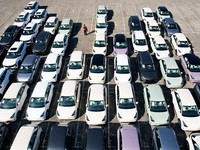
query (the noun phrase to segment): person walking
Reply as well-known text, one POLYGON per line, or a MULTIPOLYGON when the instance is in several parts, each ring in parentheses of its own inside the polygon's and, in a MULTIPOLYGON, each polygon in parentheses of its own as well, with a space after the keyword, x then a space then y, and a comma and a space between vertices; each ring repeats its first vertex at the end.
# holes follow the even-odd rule
POLYGON ((86 34, 87 36, 87 30, 88 30, 86 25, 84 24, 83 28, 85 36, 86 34))

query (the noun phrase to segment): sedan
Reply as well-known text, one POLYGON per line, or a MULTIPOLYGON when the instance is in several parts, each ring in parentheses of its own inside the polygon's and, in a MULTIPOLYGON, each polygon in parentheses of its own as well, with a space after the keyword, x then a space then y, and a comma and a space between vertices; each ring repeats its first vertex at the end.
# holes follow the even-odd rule
POLYGON ((162 22, 163 19, 167 18, 171 18, 170 13, 166 7, 164 6, 159 6, 156 10, 157 17, 160 22, 162 22))
POLYGON ((97 34, 102 33, 106 35, 107 35, 107 25, 108 27, 107 23, 107 19, 106 21, 105 17, 99 17, 96 19, 95 34, 97 34))
POLYGON ((192 150, 199 150, 200 148, 200 133, 198 132, 194 132, 196 133, 191 133, 191 134, 187 136, 186 141, 186 143, 187 149, 192 150))
POLYGON ((140 20, 138 16, 130 16, 129 20, 128 21, 128 25, 130 30, 130 34, 134 33, 132 32, 138 30, 142 30, 141 24, 140 20))
POLYGON ((59 28, 59 29, 58 33, 61 34, 66 34, 69 38, 71 36, 73 28, 73 20, 71 19, 63 19, 59 28))
POLYGON ((59 26, 59 19, 56 17, 49 17, 46 22, 44 26, 44 31, 48 31, 49 32, 53 35, 55 35, 56 32, 59 26))
POLYGON ((158 25, 156 21, 154 20, 150 20, 146 22, 145 26, 147 34, 150 40, 151 36, 152 37, 161 35, 161 33, 158 25))
POLYGON ((96 18, 103 17, 106 19, 107 19, 107 9, 105 5, 100 5, 97 7, 96 18))
POLYGON ((113 39, 113 47, 114 55, 116 56, 118 54, 128 54, 128 49, 126 36, 123 34, 116 34, 113 39))
POLYGON ((181 32, 179 27, 177 23, 171 18, 166 18, 162 20, 161 25, 163 29, 166 34, 166 36, 171 36, 176 33, 180 33, 181 32))
POLYGON ((107 35, 106 35, 103 33, 97 33, 99 34, 95 34, 95 37, 93 47, 93 54, 101 54, 106 55, 107 51, 107 44, 108 46, 107 41, 107 35))

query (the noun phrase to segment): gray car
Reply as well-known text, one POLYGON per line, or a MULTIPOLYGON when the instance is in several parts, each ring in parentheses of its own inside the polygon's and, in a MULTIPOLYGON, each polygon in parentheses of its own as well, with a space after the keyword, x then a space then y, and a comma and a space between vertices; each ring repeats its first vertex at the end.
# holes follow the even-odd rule
POLYGON ((147 116, 150 124, 153 125, 161 125, 168 124, 170 120, 169 114, 166 103, 162 90, 160 86, 161 85, 147 85, 144 89, 144 96, 145 104, 147 112, 147 116))
POLYGON ((164 30, 165 33, 166 31, 166 36, 170 36, 176 33, 181 33, 179 25, 171 18, 166 18, 162 20, 161 25, 164 30))
POLYGON ((36 76, 37 71, 38 71, 40 60, 40 56, 34 54, 30 54, 29 56, 28 54, 22 63, 19 71, 17 77, 17 81, 22 82, 32 83, 36 76))

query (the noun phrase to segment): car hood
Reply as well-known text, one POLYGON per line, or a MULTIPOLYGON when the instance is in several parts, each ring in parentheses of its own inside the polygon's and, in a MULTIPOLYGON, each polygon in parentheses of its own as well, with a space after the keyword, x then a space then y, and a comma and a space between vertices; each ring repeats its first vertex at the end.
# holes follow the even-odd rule
POLYGON ((156 51, 156 55, 155 53, 157 59, 161 59, 167 57, 169 57, 169 50, 165 50, 163 51, 156 51))
POLYGON ((30 120, 38 120, 45 110, 45 107, 39 108, 34 108, 28 107, 27 111, 28 117, 30 120))
POLYGON ((106 52, 104 52, 106 49, 106 47, 93 47, 93 48, 95 51, 95 53, 101 53, 101 54, 106 52))
POLYGON ((179 53, 183 55, 187 53, 190 53, 191 52, 191 48, 189 47, 178 47, 178 49, 177 49, 179 53))
POLYGON ((12 109, 0 109, 0 120, 1 122, 5 122, 11 119, 10 117, 15 113, 16 109, 16 108, 12 109))
POLYGON ((184 121, 186 125, 187 125, 189 129, 194 130, 200 130, 200 117, 199 116, 197 117, 183 117, 181 121, 184 121))
POLYGON ((127 122, 132 121, 137 119, 138 118, 134 118, 137 113, 137 109, 136 108, 128 109, 122 109, 118 108, 118 112, 116 113, 119 113, 122 118, 121 120, 124 120, 122 121, 127 122))
POLYGON ((119 82, 131 82, 129 81, 128 81, 131 76, 130 73, 126 73, 128 74, 117 74, 116 73, 115 78, 117 77, 118 80, 115 81, 119 82))
POLYGON ((3 38, 5 37, 1 38, 0 43, 2 45, 12 44, 13 40, 13 37, 9 38, 3 38))
POLYGON ((102 81, 103 76, 105 81, 105 72, 107 71, 104 71, 104 73, 93 73, 89 72, 89 77, 90 77, 92 81, 102 81))
POLYGON ((76 110, 76 106, 74 106, 66 107, 58 106, 57 110, 60 116, 61 117, 68 118, 72 117, 73 112, 76 110))
POLYGON ((70 30, 59 30, 59 34, 64 34, 69 35, 70 30))
POLYGON ((18 81, 25 82, 29 80, 30 78, 31 80, 32 74, 33 73, 18 73, 17 78, 18 81))
POLYGON ((160 35, 160 31, 150 31, 149 34, 150 37, 159 36, 160 35))
POLYGON ((15 65, 16 62, 18 58, 13 58, 15 59, 4 59, 3 64, 5 66, 9 66, 7 67, 15 65))
POLYGON ((72 75, 77 77, 81 74, 82 70, 83 69, 68 69, 68 71, 66 72, 68 72, 71 77, 72 75))
POLYGON ((51 81, 56 74, 56 71, 52 72, 42 72, 41 76, 44 78, 41 80, 50 81, 51 81))
POLYGON ((145 80, 157 80, 157 78, 156 71, 145 71, 141 70, 140 73, 141 78, 143 78, 145 80))
POLYGON ((141 46, 135 45, 134 48, 134 50, 136 50, 140 52, 148 51, 148 46, 146 45, 143 46, 139 45, 141 46))
POLYGON ((29 12, 31 14, 32 13, 33 15, 34 10, 24 10, 25 12, 29 12))
POLYGON ((32 50, 34 52, 42 52, 46 50, 46 45, 44 44, 45 45, 40 45, 34 44, 32 50))
POLYGON ((86 117, 87 115, 89 119, 91 124, 94 124, 92 123, 96 124, 101 123, 104 117, 105 115, 106 117, 106 111, 100 111, 96 112, 92 111, 87 111, 86 113, 86 117))
POLYGON ((32 21, 30 22, 37 23, 39 24, 42 20, 43 19, 32 19, 32 21))
MULTIPOLYGON (((171 83, 167 85, 172 88, 181 88, 183 86, 183 82, 182 84, 183 80, 182 77, 170 77, 169 79, 169 76, 166 80, 167 80, 171 83)), ((167 82, 168 81, 166 81, 166 82, 167 82)))
POLYGON ((150 112, 149 114, 149 118, 151 116, 153 118, 154 122, 152 122, 158 125, 166 124, 170 122, 166 120, 170 119, 169 118, 169 114, 168 111, 164 111, 166 112, 150 112))
POLYGON ((51 32, 53 32, 51 31, 55 28, 53 27, 47 27, 49 28, 45 27, 44 26, 44 31, 51 32))
POLYGON ((114 53, 115 55, 120 54, 126 54, 128 52, 128 48, 118 49, 119 48, 114 48, 114 53))
POLYGON ((13 24, 19 26, 17 27, 22 27, 24 24, 24 22, 16 22, 13 24))
POLYGON ((168 33, 168 35, 172 35, 176 33, 180 33, 179 29, 167 29, 168 33))
POLYGON ((57 53, 61 54, 64 49, 64 47, 60 48, 51 48, 51 52, 53 53, 57 53))
POLYGON ((32 37, 32 35, 23 35, 20 37, 20 41, 29 41, 32 37))

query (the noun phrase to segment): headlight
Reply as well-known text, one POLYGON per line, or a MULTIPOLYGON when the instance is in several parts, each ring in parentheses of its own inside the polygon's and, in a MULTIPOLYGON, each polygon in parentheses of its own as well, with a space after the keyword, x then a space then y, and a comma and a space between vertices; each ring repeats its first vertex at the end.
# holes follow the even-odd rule
POLYGON ((89 75, 89 80, 92 80, 90 76, 89 75))
POLYGON ((51 31, 54 32, 56 30, 54 29, 51 31))
POLYGON ((149 36, 153 36, 150 34, 149 32, 149 36))
POLYGON ((184 126, 184 127, 188 127, 184 121, 182 121, 184 126))
POLYGON ((169 122, 170 118, 169 116, 166 122, 169 122))
POLYGON ((181 53, 181 52, 178 48, 178 52, 181 53))
POLYGON ((167 80, 167 82, 170 86, 172 84, 167 80))
POLYGON ((105 79, 105 75, 102 79, 103 81, 105 79))
POLYGON ((104 118, 103 117, 102 121, 105 121, 106 117, 105 115, 104 118))
POLYGON ((160 56, 158 52, 157 55, 158 56, 160 56))
POLYGON ((26 117, 28 117, 28 113, 26 111, 26 117))
POLYGON ((97 33, 97 30, 94 31, 97 33))
POLYGON ((44 111, 41 116, 39 117, 43 117, 44 115, 44 111))
POLYGON ((152 122, 156 122, 154 120, 150 115, 150 119, 152 122))
POLYGON ((147 19, 143 19, 144 23, 146 20, 147 19))
POLYGON ((191 75, 190 75, 191 79, 196 79, 191 75))
POLYGON ((114 51, 115 54, 118 54, 116 53, 118 52, 114 51))
POLYGON ((89 121, 90 121, 87 115, 86 116, 86 120, 89 121))
POLYGON ((57 78, 56 77, 56 75, 54 75, 53 79, 57 78))
POLYGON ((15 115, 15 113, 13 113, 13 115, 9 118, 13 118, 15 115))
POLYGON ((72 114, 72 116, 74 116, 76 112, 75 110, 72 114))
POLYGON ((71 76, 70 75, 67 71, 67 76, 71 76))
POLYGON ((116 82, 118 79, 116 76, 115 78, 116 82))
POLYGON ((57 116, 60 116, 59 112, 57 110, 57 116))
POLYGON ((121 115, 118 113, 118 118, 122 119, 121 115))
POLYGON ((106 48, 103 52, 105 53, 106 52, 106 48))
POLYGON ((78 75, 81 76, 82 76, 82 72, 78 75))
POLYGON ((41 79, 43 79, 43 76, 41 74, 41 79))
POLYGON ((93 48, 93 52, 97 52, 94 50, 93 48))
POLYGON ((134 117, 135 118, 137 118, 137 112, 134 117))
POLYGON ((130 81, 131 81, 131 77, 127 80, 130 81))

